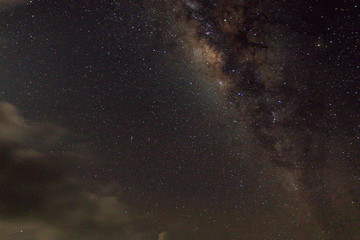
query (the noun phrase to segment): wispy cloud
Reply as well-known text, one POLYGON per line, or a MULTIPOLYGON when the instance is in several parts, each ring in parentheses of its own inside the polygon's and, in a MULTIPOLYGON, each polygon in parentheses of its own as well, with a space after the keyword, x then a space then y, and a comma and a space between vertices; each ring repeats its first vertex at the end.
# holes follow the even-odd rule
POLYGON ((53 139, 54 132, 58 132, 56 128, 51 131, 43 131, 42 127, 29 125, 20 115, 15 107, 6 103, 0 103, 0 110, 0 219, 0 239, 43 239, 49 240, 64 239, 82 239, 95 240, 100 239, 145 239, 156 239, 156 235, 152 238, 148 238, 149 234, 135 232, 133 224, 136 218, 129 213, 128 208, 118 197, 119 191, 113 190, 111 194, 102 186, 92 189, 84 186, 82 181, 75 177, 71 168, 84 160, 79 154, 65 153, 58 155, 47 153, 35 149, 42 149, 41 146, 34 147, 34 141, 38 146, 45 143, 37 140, 40 136, 53 139))

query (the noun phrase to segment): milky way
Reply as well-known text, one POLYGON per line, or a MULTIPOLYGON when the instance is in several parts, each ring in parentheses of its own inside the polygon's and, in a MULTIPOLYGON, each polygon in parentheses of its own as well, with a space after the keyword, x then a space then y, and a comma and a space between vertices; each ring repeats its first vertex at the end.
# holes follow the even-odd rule
MULTIPOLYGON (((263 149, 263 156, 280 170, 278 174, 284 176, 293 190, 297 192, 295 196, 300 204, 310 205, 310 214, 314 214, 325 231, 331 236, 337 239, 342 239, 344 235, 351 236, 358 223, 352 214, 358 207, 358 183, 345 190, 342 185, 346 182, 352 184, 359 169, 355 167, 359 154, 358 150, 352 149, 348 156, 339 158, 338 151, 347 144, 359 144, 352 132, 356 128, 359 117, 359 110, 351 109, 342 116, 337 116, 334 112, 344 111, 351 100, 345 93, 334 95, 334 86, 343 84, 343 78, 337 78, 330 73, 333 66, 327 61, 331 51, 327 49, 332 41, 324 34, 317 32, 310 19, 304 19, 303 14, 311 14, 301 5, 305 3, 271 1, 185 1, 184 10, 188 22, 192 23, 195 30, 186 26, 183 31, 191 31, 188 37, 196 39, 190 41, 189 47, 193 49, 195 57, 198 58, 198 52, 202 50, 201 60, 209 66, 209 71, 218 73, 210 78, 227 87, 218 91, 225 91, 230 104, 235 104, 239 115, 239 121, 244 121, 259 142, 259 148, 263 149), (339 138, 352 139, 339 148, 339 138), (320 44, 322 39, 329 42, 320 44), (303 21, 299 26, 295 21, 303 21), (340 217, 331 217, 334 213, 340 217), (339 201, 343 205, 339 209, 339 201), (349 117, 344 124, 345 117, 349 117)), ((312 14, 320 14, 326 6, 319 4, 312 14)), ((355 78, 354 72, 345 77, 355 78)), ((357 90, 359 84, 352 82, 357 90)), ((332 16, 325 16, 326 20, 332 16)))

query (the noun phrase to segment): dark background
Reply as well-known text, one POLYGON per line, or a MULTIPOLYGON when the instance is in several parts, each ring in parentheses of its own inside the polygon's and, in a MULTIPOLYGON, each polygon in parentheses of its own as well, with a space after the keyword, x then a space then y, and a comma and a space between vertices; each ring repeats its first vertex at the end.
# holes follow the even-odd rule
MULTIPOLYGON (((187 1, 171 4, 167 1, 116 1, 35 1, 3 9, 0 13, 0 99, 16 106, 29 123, 47 122, 67 128, 73 135, 71 139, 60 143, 59 149, 75 149, 84 142, 89 155, 97 157, 80 166, 74 175, 88 183, 117 184, 121 186, 123 200, 130 205, 133 212, 145 217, 138 227, 161 232, 167 229, 173 232, 174 239, 236 239, 249 229, 271 239, 303 239, 301 224, 282 225, 295 217, 294 209, 287 209, 288 194, 282 192, 280 183, 284 173, 267 160, 263 144, 254 136, 250 125, 242 124, 237 110, 231 106, 229 98, 202 84, 208 77, 186 53, 174 23, 187 20, 189 25, 211 23, 217 38, 203 37, 218 50, 222 51, 220 44, 227 36, 214 24, 217 20, 210 17, 216 3, 222 1, 187 1), (187 10, 188 16, 183 18, 172 12, 170 6, 185 7, 194 2, 202 6, 200 11, 187 10)), ((338 137, 347 140, 346 145, 359 145, 359 106, 360 102, 359 63, 359 6, 353 1, 290 1, 285 4, 264 5, 269 13, 269 21, 279 25, 289 42, 298 44, 298 49, 291 47, 290 56, 312 55, 307 59, 299 57, 316 77, 308 92, 310 97, 327 96, 322 105, 332 104, 332 117, 322 119, 320 123, 345 134, 338 137), (288 29, 305 38, 305 42, 298 41, 288 29)), ((321 231, 308 229, 311 237, 323 235, 329 226, 323 223, 321 231)), ((354 163, 353 170, 358 168, 358 158, 356 150, 349 161, 354 163)), ((311 218, 305 224, 321 222, 322 217, 311 218)), ((202 37, 200 29, 196 37, 202 37)), ((285 42, 282 47, 288 49, 285 42)))

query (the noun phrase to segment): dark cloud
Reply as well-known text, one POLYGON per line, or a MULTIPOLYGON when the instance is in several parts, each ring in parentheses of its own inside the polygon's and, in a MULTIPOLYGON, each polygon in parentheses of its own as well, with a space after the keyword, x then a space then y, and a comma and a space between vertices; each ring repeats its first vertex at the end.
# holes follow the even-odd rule
MULTIPOLYGON (((44 153, 34 149, 41 149, 43 142, 36 140, 39 136, 51 138, 57 130, 49 131, 47 137, 42 127, 27 125, 14 106, 6 103, 0 103, 0 207, 1 211, 0 232, 0 239, 21 239, 25 236, 29 239, 77 239, 81 238, 90 239, 141 239, 145 236, 149 237, 148 233, 142 234, 136 233, 132 225, 136 218, 131 216, 130 208, 121 202, 118 197, 120 191, 115 187, 109 192, 107 187, 86 187, 73 173, 72 169, 84 162, 82 155, 69 153, 57 154, 44 153)), ((156 239, 156 235, 148 239, 156 239)))

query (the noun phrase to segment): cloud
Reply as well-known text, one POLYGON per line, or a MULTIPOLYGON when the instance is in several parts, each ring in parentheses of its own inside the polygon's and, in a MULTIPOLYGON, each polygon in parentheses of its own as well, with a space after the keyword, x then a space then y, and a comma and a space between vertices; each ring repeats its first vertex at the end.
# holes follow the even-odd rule
POLYGON ((168 240, 169 238, 168 237, 168 233, 166 232, 161 232, 159 235, 159 236, 158 240, 168 240))
POLYGON ((15 107, 6 103, 0 103, 0 239, 42 239, 46 240, 69 239, 86 239, 90 240, 105 239, 144 239, 151 236, 147 233, 140 233, 136 232, 133 224, 136 219, 130 212, 128 207, 120 201, 115 190, 113 194, 109 194, 105 186, 89 188, 72 173, 72 168, 80 164, 83 159, 82 155, 70 153, 53 154, 38 150, 43 149, 44 141, 39 141, 39 138, 57 139, 53 135, 59 135, 59 129, 50 125, 44 128, 53 131, 45 131, 43 127, 28 125, 15 107))

